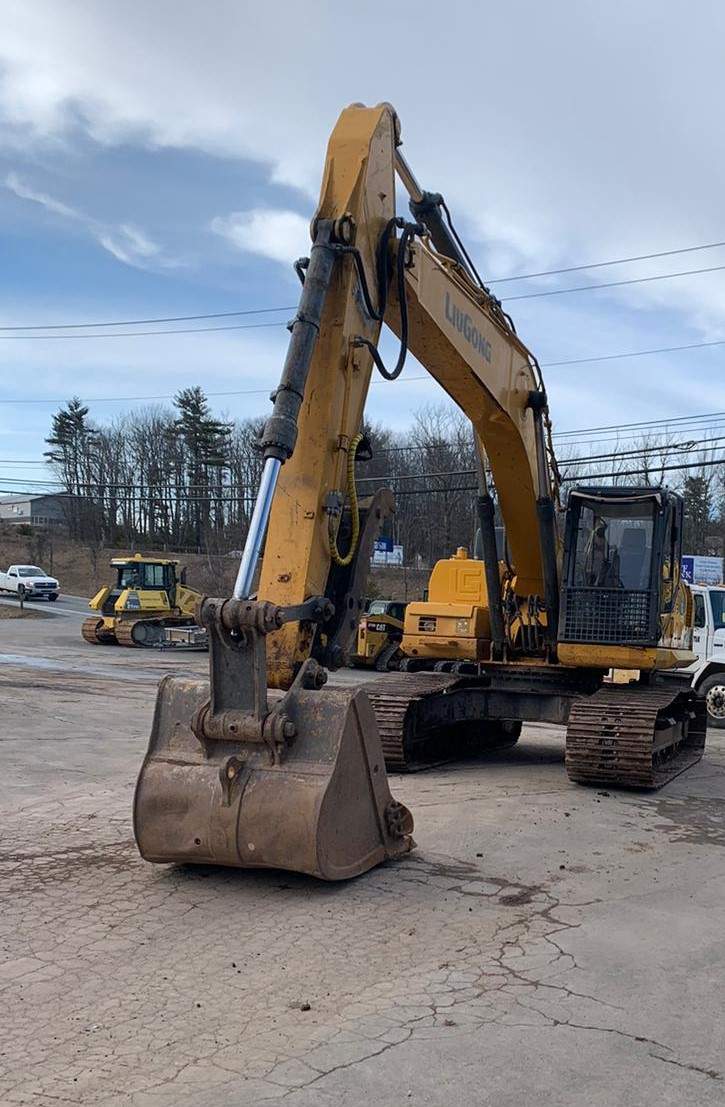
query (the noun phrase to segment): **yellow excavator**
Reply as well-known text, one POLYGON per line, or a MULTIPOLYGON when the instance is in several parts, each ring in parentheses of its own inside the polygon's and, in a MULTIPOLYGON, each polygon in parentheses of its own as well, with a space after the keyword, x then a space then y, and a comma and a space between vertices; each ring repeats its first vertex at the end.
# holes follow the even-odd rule
MULTIPOLYGON (((398 119, 390 104, 354 105, 342 112, 330 139, 309 257, 295 265, 303 286, 282 375, 260 442, 265 466, 232 598, 203 598, 196 611, 210 638, 210 680, 168 677, 160 686, 151 738, 135 792, 134 829, 141 855, 151 862, 194 862, 289 869, 334 881, 353 876, 412 848, 412 816, 390 793, 384 758, 405 765, 437 755, 435 745, 459 728, 483 732, 520 720, 568 721, 567 766, 574 780, 653 787, 699 759, 705 742, 704 716, 685 678, 666 681, 659 673, 691 663, 692 602, 678 574, 683 502, 667 489, 581 488, 569 493, 563 536, 557 525, 557 481, 544 386, 536 360, 515 332, 513 322, 477 275, 440 195, 422 191, 401 152, 398 119), (362 687, 324 687, 328 670, 343 666, 354 646, 372 548, 393 503, 385 489, 358 506, 353 479, 364 406, 374 366, 390 382, 400 375, 408 348, 469 417, 491 467, 512 556, 502 570, 496 553, 492 495, 482 486, 479 507, 484 556, 478 565, 477 613, 454 612, 440 660, 472 669, 389 674, 362 687), (378 345, 383 320, 400 337, 396 366, 386 367, 378 345), (638 683, 607 687, 604 678, 613 665, 640 670, 638 683), (413 220, 406 222, 395 211, 395 171, 410 195, 413 220), (455 649, 458 640, 476 638, 474 658, 455 649), (250 594, 264 545, 256 598, 250 594)), ((451 618, 434 608, 405 620, 451 618)))
POLYGON ((202 649, 206 647, 206 633, 195 621, 195 609, 201 597, 200 593, 186 586, 184 571, 178 572, 179 560, 153 558, 137 553, 129 557, 112 559, 110 563, 116 578, 113 586, 104 586, 90 599, 88 607, 96 613, 84 620, 81 630, 84 640, 92 644, 115 644, 139 648, 191 648, 202 649))

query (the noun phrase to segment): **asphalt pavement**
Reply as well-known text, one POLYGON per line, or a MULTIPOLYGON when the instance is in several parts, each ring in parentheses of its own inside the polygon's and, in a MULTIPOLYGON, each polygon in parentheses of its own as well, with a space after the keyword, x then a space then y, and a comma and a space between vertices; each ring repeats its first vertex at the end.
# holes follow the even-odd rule
MULTIPOLYGON (((515 749, 390 779, 392 793, 414 813, 416 849, 350 882, 330 885, 290 873, 146 864, 137 853, 132 830, 133 787, 151 734, 157 680, 172 671, 199 678, 208 671, 208 655, 89 646, 80 637, 74 598, 64 618, 0 621, 0 989, 2 993, 1 1104, 43 1107, 395 1107, 484 1107, 721 1107, 725 1082, 722 982, 725 977, 725 731, 711 732, 702 762, 655 794, 576 787, 565 777, 562 728, 526 726, 515 749)), ((366 675, 347 671, 334 680, 356 682, 366 675)), ((289 817, 280 791, 279 824, 289 817)))
MULTIPOLYGON (((36 609, 54 616, 67 616, 84 617, 89 615, 88 598, 62 593, 55 602, 41 599, 25 600, 26 604, 29 608, 36 609)), ((1 594, 0 603, 16 606, 20 603, 17 598, 9 594, 1 594)))

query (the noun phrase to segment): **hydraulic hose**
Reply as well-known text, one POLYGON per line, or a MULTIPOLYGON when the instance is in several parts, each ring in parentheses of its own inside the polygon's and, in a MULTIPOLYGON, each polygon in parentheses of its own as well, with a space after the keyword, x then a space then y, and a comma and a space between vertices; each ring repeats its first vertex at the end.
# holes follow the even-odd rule
POLYGON ((347 493, 350 507, 352 530, 349 550, 344 556, 340 554, 337 544, 337 537, 333 530, 334 522, 332 515, 329 521, 329 548, 332 561, 340 567, 346 567, 351 563, 358 544, 360 529, 360 523, 355 473, 355 461, 357 450, 364 435, 360 433, 351 439, 347 462, 347 493))
MULTIPOLYGON (((355 336, 354 345, 366 347, 370 352, 376 367, 384 379, 390 381, 397 379, 403 369, 407 355, 408 343, 408 312, 405 282, 405 271, 408 243, 418 234, 422 233, 424 229, 419 223, 405 223, 398 244, 396 266, 397 288, 401 318, 400 349, 395 367, 391 370, 387 369, 375 344, 363 336, 355 336)), ((378 296, 381 307, 378 315, 372 317, 376 319, 383 318, 387 297, 387 244, 391 231, 398 221, 392 220, 386 227, 378 253, 378 273, 379 289, 378 296)), ((369 292, 364 298, 369 301, 369 292)))

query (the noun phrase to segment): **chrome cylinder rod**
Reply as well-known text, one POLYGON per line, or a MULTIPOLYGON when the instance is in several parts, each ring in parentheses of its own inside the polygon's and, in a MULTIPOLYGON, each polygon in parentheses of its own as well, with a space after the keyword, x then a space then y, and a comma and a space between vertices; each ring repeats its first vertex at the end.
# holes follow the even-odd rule
POLYGON ((272 397, 274 406, 272 414, 265 424, 259 443, 265 459, 257 497, 233 593, 235 599, 247 599, 250 595, 262 545, 266 534, 276 486, 282 464, 292 456, 297 436, 297 419, 304 397, 307 379, 320 331, 323 310, 337 255, 333 237, 334 225, 331 220, 321 219, 316 222, 316 230, 297 314, 291 326, 291 336, 280 383, 272 397))
POLYGON ((278 458, 270 457, 265 460, 257 497, 234 588, 233 595, 236 599, 247 599, 252 591, 254 577, 262 545, 266 532, 278 477, 282 463, 278 458))
POLYGON ((423 200, 424 193, 407 161, 398 147, 395 152, 395 164, 396 170, 412 202, 418 203, 423 200))

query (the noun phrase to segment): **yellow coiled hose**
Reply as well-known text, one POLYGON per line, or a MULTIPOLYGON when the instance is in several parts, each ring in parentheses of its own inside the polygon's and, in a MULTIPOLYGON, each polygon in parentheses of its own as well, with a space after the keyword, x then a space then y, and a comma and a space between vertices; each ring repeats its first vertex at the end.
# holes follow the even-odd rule
POLYGON ((363 436, 360 432, 351 440, 348 453, 347 468, 347 492, 350 508, 352 524, 352 532, 349 550, 344 556, 340 554, 337 544, 337 536, 335 532, 335 522, 332 515, 329 520, 329 548, 332 561, 340 567, 346 567, 351 563, 358 543, 360 527, 356 482, 355 477, 355 461, 356 453, 363 436))

